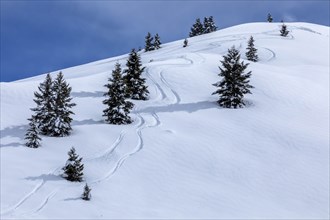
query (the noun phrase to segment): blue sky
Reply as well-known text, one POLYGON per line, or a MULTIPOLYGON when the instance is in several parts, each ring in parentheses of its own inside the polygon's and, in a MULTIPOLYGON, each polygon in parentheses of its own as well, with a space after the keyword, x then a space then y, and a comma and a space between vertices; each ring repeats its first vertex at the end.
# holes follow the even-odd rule
POLYGON ((217 25, 220 29, 225 27, 248 22, 262 22, 266 20, 267 13, 270 12, 275 20, 310 22, 329 26, 329 0, 274 1, 270 0, 250 1, 148 1, 84 1, 67 0, 53 1, 29 0, 1 0, 1 81, 11 81, 45 73, 64 68, 127 53, 133 48, 143 47, 145 34, 149 31, 153 34, 158 33, 163 43, 184 38, 188 36, 190 28, 196 18, 213 15, 217 25))

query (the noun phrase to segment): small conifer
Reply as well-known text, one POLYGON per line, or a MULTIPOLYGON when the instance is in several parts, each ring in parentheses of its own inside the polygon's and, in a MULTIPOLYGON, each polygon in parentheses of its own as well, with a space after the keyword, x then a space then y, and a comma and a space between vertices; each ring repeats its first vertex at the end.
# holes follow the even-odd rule
POLYGON ((84 191, 81 198, 84 200, 88 201, 91 199, 91 195, 90 191, 91 193, 91 189, 87 184, 87 182, 84 188, 84 191))
POLYGON ((269 12, 267 16, 267 20, 270 24, 273 20, 273 19, 270 13, 269 12))
POLYGON ((30 121, 29 126, 29 130, 28 128, 27 132, 25 136, 26 141, 27 140, 25 144, 27 145, 25 146, 32 148, 36 148, 40 147, 41 143, 40 145, 41 138, 39 136, 38 129, 36 123, 35 117, 33 116, 29 119, 28 120, 30 121))
POLYGON ((154 44, 153 45, 155 49, 160 49, 161 48, 160 45, 161 45, 160 36, 159 37, 158 32, 155 36, 154 40, 154 44))
POLYGON ((78 158, 80 157, 77 155, 74 147, 72 147, 68 153, 69 158, 66 163, 67 164, 63 167, 64 173, 64 178, 65 178, 70 181, 79 182, 83 181, 82 180, 84 165, 80 162, 82 161, 82 157, 78 158))
POLYGON ((253 62, 257 62, 258 60, 257 50, 254 45, 254 38, 251 36, 248 42, 248 47, 245 49, 247 49, 246 56, 248 60, 253 62))
POLYGON ((148 32, 147 36, 145 38, 145 52, 151 51, 155 49, 154 48, 152 41, 153 41, 153 38, 149 32, 148 32))
POLYGON ((188 40, 186 38, 183 43, 183 47, 187 47, 188 45, 188 40))
POLYGON ((287 26, 283 23, 281 27, 281 28, 280 32, 281 36, 286 37, 288 35, 289 31, 287 30, 287 26))

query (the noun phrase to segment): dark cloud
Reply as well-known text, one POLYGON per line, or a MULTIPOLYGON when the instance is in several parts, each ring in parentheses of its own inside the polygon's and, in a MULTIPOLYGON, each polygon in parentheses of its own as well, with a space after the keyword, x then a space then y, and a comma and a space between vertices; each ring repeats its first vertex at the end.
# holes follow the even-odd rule
POLYGON ((10 81, 35 75, 96 60, 126 53, 132 48, 144 45, 144 37, 149 30, 152 34, 159 33, 163 42, 167 42, 184 38, 188 35, 190 27, 196 18, 213 15, 219 27, 222 28, 242 23, 261 21, 265 21, 267 13, 271 12, 275 20, 300 21, 322 24, 329 26, 329 1, 271 1, 262 0, 258 1, 1 1, 1 81, 10 81))

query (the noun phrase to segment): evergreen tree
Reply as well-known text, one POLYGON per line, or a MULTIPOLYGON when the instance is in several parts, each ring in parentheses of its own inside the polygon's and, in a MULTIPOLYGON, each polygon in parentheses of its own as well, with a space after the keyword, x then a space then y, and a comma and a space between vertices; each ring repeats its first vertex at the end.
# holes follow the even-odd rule
POLYGON ((281 27, 281 31, 280 29, 281 36, 287 37, 286 36, 288 35, 289 31, 287 30, 287 26, 283 23, 281 27))
POLYGON ((71 99, 70 94, 72 89, 66 81, 64 80, 62 72, 60 72, 54 81, 53 87, 54 95, 54 107, 53 109, 54 113, 54 117, 50 120, 52 121, 50 131, 50 136, 60 136, 60 137, 64 136, 68 136, 72 130, 71 125, 72 120, 71 115, 74 114, 71 110, 72 107, 76 105, 75 103, 71 103, 72 97, 71 99))
POLYGON ((208 17, 204 17, 204 22, 203 26, 204 26, 203 28, 204 32, 202 33, 209 33, 213 32, 217 30, 217 28, 213 19, 213 16, 209 16, 211 17, 206 18, 208 17))
POLYGON ((270 13, 269 12, 267 16, 267 20, 270 24, 273 20, 273 19, 270 13))
POLYGON ((147 36, 145 38, 145 51, 148 52, 146 51, 150 51, 154 50, 154 47, 152 42, 153 40, 153 38, 149 32, 148 32, 147 36))
POLYGON ((221 61, 223 68, 219 67, 220 71, 219 76, 223 77, 223 79, 213 85, 220 88, 212 94, 218 94, 219 96, 218 104, 223 107, 228 108, 236 108, 245 106, 243 100, 244 94, 251 93, 249 89, 254 87, 249 84, 249 79, 251 75, 251 71, 245 74, 244 75, 244 70, 247 68, 248 64, 244 64, 244 62, 240 62, 240 56, 239 51, 233 47, 228 50, 228 54, 224 56, 224 60, 221 61))
POLYGON ((82 199, 87 201, 91 199, 91 192, 90 194, 91 189, 87 184, 87 182, 84 188, 84 191, 82 195, 82 199))
POLYGON ((79 182, 83 181, 82 180, 84 166, 82 163, 81 165, 82 157, 78 158, 79 156, 76 154, 75 149, 73 146, 68 153, 69 158, 66 163, 67 164, 63 167, 64 173, 63 177, 70 181, 79 182))
POLYGON ((203 28, 203 34, 210 33, 211 32, 209 24, 209 19, 206 17, 204 17, 203 28))
POLYGON ((210 16, 208 20, 210 32, 213 32, 217 30, 217 27, 214 21, 213 16, 210 16))
POLYGON ((48 135, 50 134, 51 124, 52 120, 54 117, 54 110, 53 112, 54 103, 53 82, 51 77, 48 73, 45 79, 38 87, 39 91, 34 93, 35 99, 34 97, 34 101, 37 105, 37 107, 30 109, 35 112, 34 113, 34 118, 36 125, 39 130, 41 134, 48 135))
POLYGON ((188 45, 188 40, 186 38, 183 43, 183 47, 187 47, 188 45))
POLYGON ((126 64, 127 69, 124 70, 124 74, 125 90, 126 98, 131 98, 137 100, 146 100, 148 96, 149 92, 146 85, 145 84, 146 79, 145 78, 141 78, 141 75, 145 68, 141 68, 142 65, 140 60, 140 56, 136 53, 135 49, 132 49, 126 64))
POLYGON ((251 36, 248 42, 248 47, 245 49, 247 49, 246 56, 249 61, 257 62, 258 60, 257 50, 254 45, 254 38, 251 36))
POLYGON ((154 40, 154 44, 153 45, 155 49, 158 49, 162 47, 160 47, 161 43, 160 38, 158 34, 158 32, 155 36, 154 40))
POLYGON ((133 107, 133 103, 125 100, 125 90, 123 80, 121 74, 121 68, 119 63, 117 63, 115 68, 112 72, 112 79, 109 78, 109 83, 104 86, 109 90, 103 95, 109 97, 103 101, 103 104, 107 105, 107 108, 103 112, 107 122, 111 124, 130 124, 132 121, 128 115, 130 111, 133 107))
POLYGON ((28 128, 27 132, 25 136, 26 141, 27 139, 26 146, 32 148, 36 148, 40 147, 41 143, 40 145, 41 138, 39 137, 38 130, 35 117, 33 116, 29 119, 28 120, 30 121, 29 126, 29 130, 28 128))
POLYGON ((189 34, 189 37, 192 37, 200 35, 204 33, 204 29, 203 25, 200 20, 201 19, 197 18, 195 24, 192 26, 191 31, 189 34))

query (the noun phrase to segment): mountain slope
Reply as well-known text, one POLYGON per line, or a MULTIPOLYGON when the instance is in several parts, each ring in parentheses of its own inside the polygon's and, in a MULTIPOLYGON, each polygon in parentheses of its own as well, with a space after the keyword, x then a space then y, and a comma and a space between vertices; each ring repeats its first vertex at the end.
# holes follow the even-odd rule
POLYGON ((43 137, 42 147, 36 150, 24 147, 24 136, 31 113, 29 108, 34 107, 33 94, 44 75, 9 83, 1 83, 1 218, 89 218, 273 218, 315 219, 329 217, 329 27, 305 23, 288 23, 289 34, 286 38, 279 36, 280 23, 252 23, 240 25, 189 39, 188 47, 182 48, 183 40, 165 44, 158 50, 141 54, 150 95, 149 101, 134 101, 135 107, 131 115, 134 120, 132 125, 117 126, 105 124, 102 117, 104 86, 117 60, 124 67, 128 55, 116 57, 62 70, 63 74, 73 89, 72 95, 76 104, 72 135, 64 138, 43 137), (210 95, 216 89, 212 84, 219 80, 218 75, 221 58, 232 45, 240 50, 243 60, 248 38, 253 35, 260 61, 249 65, 248 69, 252 71, 251 84, 256 88, 246 98, 248 106, 242 109, 225 109, 218 107, 215 96, 210 95), (92 188, 92 200, 88 202, 79 199, 85 183, 72 183, 60 178, 69 150, 73 145, 83 160, 85 167, 85 180, 92 188))

